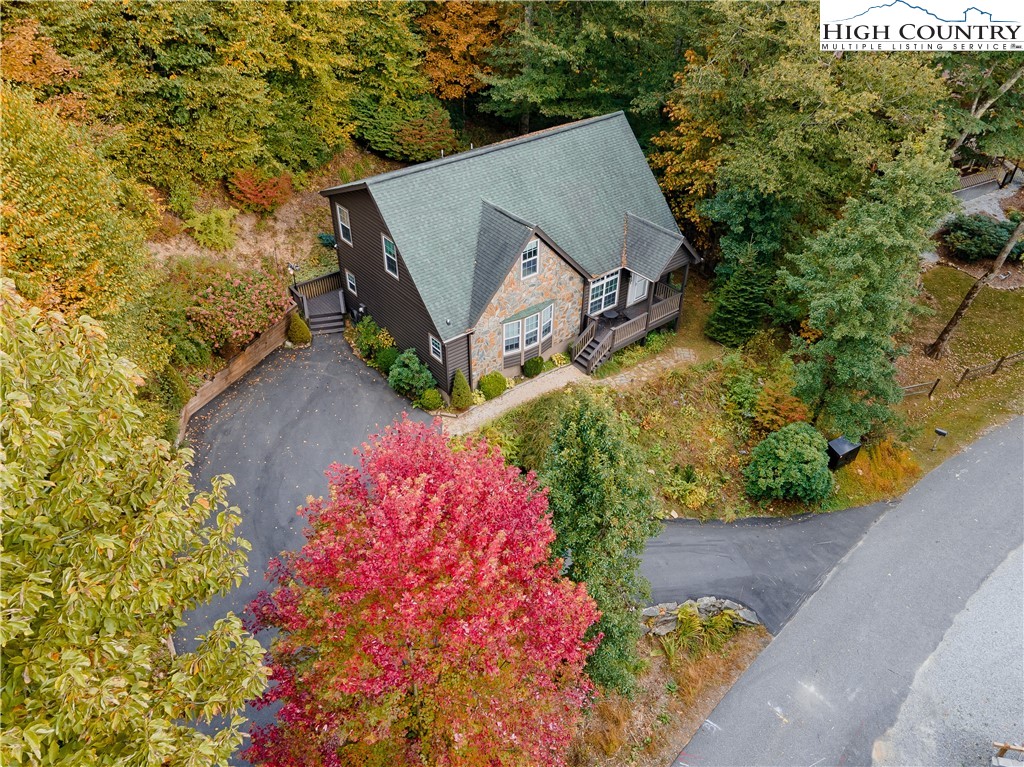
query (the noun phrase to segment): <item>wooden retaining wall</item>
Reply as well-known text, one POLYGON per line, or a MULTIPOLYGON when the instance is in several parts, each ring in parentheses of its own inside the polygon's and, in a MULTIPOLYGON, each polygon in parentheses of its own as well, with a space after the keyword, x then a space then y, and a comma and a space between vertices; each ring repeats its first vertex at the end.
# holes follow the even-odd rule
POLYGON ((289 318, 298 308, 293 305, 286 313, 283 319, 262 334, 257 339, 229 361, 224 369, 220 371, 209 381, 199 388, 193 397, 186 404, 180 413, 176 445, 182 441, 190 418, 235 382, 241 378, 286 341, 289 318))

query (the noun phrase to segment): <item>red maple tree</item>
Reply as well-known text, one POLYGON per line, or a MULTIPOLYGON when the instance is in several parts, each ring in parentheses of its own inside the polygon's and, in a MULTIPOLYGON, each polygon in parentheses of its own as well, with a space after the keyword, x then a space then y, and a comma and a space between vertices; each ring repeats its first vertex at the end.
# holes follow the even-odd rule
POLYGON ((272 593, 263 592, 250 606, 256 628, 278 629, 270 651, 273 685, 257 705, 281 702, 275 725, 254 728, 246 759, 263 766, 560 764, 592 687, 582 668, 598 640, 584 642, 584 633, 600 616, 584 587, 560 576, 561 561, 550 559, 549 546, 554 538, 545 495, 533 478, 505 465, 499 452, 480 442, 452 448, 435 427, 404 420, 362 446, 359 469, 335 464, 327 470, 330 498, 313 501, 302 512, 309 521, 304 548, 272 561, 267 576, 277 583, 272 593))

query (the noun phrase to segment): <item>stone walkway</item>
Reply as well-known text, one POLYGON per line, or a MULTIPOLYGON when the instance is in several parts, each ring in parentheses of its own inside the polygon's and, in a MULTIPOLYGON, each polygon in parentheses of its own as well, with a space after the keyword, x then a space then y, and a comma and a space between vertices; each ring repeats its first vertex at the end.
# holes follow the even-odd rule
POLYGON ((567 365, 532 379, 520 383, 498 398, 476 406, 460 415, 440 414, 446 434, 454 436, 472 433, 512 409, 543 395, 566 387, 572 384, 587 385, 593 384, 620 389, 645 381, 664 371, 697 361, 696 355, 690 348, 676 347, 613 376, 603 379, 593 379, 574 365, 567 365))

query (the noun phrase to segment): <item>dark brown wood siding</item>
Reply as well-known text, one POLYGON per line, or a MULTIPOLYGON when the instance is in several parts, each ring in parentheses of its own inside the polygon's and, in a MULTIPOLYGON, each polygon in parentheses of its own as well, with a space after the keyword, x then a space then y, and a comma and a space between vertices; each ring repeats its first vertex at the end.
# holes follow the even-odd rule
POLYGON ((690 263, 691 259, 690 255, 684 247, 680 247, 666 265, 664 272, 666 274, 681 269, 685 266, 690 263))
POLYGON ((446 391, 450 392, 452 383, 456 370, 461 369, 468 382, 472 381, 470 366, 470 335, 467 334, 459 338, 454 339, 445 344, 445 354, 447 385, 446 391))
POLYGON ((390 332, 400 350, 414 348, 445 392, 450 381, 444 364, 430 355, 429 334, 440 338, 398 249, 398 279, 385 270, 382 235, 391 236, 369 191, 362 189, 337 194, 330 197, 332 224, 338 244, 338 262, 342 275, 346 269, 356 277, 357 296, 345 288, 346 303, 349 309, 363 305, 376 322, 390 332), (353 245, 349 245, 341 239, 334 208, 335 203, 348 209, 353 245))

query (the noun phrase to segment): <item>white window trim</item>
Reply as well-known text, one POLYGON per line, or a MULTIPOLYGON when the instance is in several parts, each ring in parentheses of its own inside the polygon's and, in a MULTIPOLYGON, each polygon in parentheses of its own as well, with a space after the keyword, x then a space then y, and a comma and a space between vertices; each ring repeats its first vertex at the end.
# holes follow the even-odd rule
POLYGON ((522 349, 522 320, 516 320, 509 322, 503 324, 503 356, 515 353, 518 354, 522 349), (516 326, 516 333, 514 337, 516 344, 515 349, 509 349, 507 346, 509 340, 511 340, 507 333, 507 328, 512 325, 516 326))
POLYGON ((616 270, 590 282, 590 288, 588 294, 588 314, 592 316, 596 316, 613 307, 618 303, 618 292, 621 284, 620 273, 616 270), (613 294, 614 300, 609 304, 606 299, 609 294, 603 293, 600 298, 602 305, 595 311, 593 307, 594 298, 593 295, 595 287, 602 286, 613 278, 616 278, 616 286, 613 294))
POLYGON ((541 311, 540 316, 541 339, 545 340, 549 338, 553 335, 553 304, 550 304, 541 311), (545 321, 544 316, 546 313, 549 317, 548 321, 549 326, 546 332, 544 330, 545 321))
POLYGON ((357 289, 357 281, 355 275, 345 268, 346 285, 347 289, 355 296, 358 296, 357 289))
POLYGON ((398 264, 397 247, 392 239, 387 236, 382 234, 382 246, 385 270, 389 275, 393 276, 396 280, 399 279, 399 271, 398 264), (395 270, 393 273, 388 267, 388 254, 386 245, 389 241, 394 249, 395 270))
POLYGON ((349 246, 353 246, 350 214, 348 209, 338 204, 335 204, 335 212, 339 235, 341 240, 348 244, 349 246), (344 217, 349 220, 347 224, 342 221, 342 212, 344 212, 344 217), (347 227, 349 235, 348 239, 344 235, 344 231, 347 227))
POLYGON ((522 333, 522 347, 525 349, 529 349, 539 344, 541 337, 541 330, 540 313, 536 313, 523 318, 522 333), (536 331, 536 340, 532 342, 527 342, 527 336, 530 331, 527 330, 528 322, 536 318, 537 323, 535 333, 536 331))
POLYGON ((539 258, 540 254, 539 245, 539 239, 534 239, 529 242, 520 255, 520 275, 521 279, 530 279, 539 275, 539 258), (535 265, 535 271, 530 275, 525 274, 526 255, 531 249, 535 251, 533 258, 531 259, 535 265))
POLYGON ((627 296, 627 306, 631 306, 640 302, 646 299, 651 288, 651 281, 644 277, 634 272, 630 272, 630 281, 627 296), (641 280, 646 287, 643 294, 636 298, 633 297, 635 287, 641 280))
POLYGON ((439 339, 432 334, 428 334, 430 350, 431 357, 438 361, 443 363, 443 345, 439 339), (436 355, 434 349, 434 348, 435 342, 439 351, 436 355))

